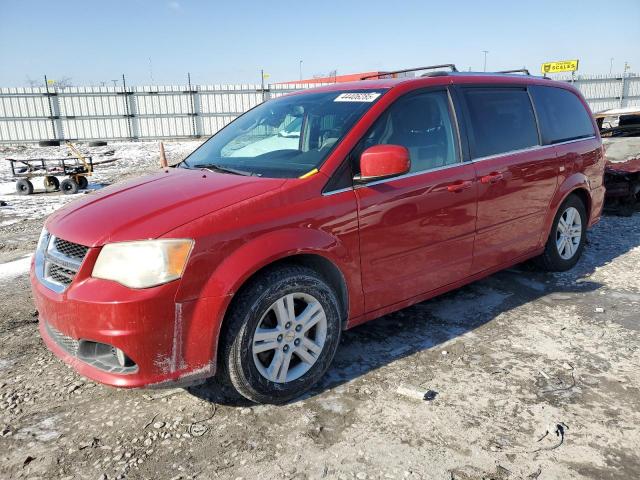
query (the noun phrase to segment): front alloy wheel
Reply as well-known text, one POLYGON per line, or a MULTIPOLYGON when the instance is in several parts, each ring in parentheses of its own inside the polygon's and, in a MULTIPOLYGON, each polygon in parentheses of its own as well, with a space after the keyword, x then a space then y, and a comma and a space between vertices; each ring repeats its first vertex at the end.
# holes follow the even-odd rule
POLYGON ((320 274, 311 268, 295 265, 286 265, 273 268, 251 280, 236 297, 225 321, 225 330, 221 339, 220 374, 223 382, 231 386, 244 397, 258 403, 283 403, 299 396, 318 382, 328 368, 335 354, 339 342, 341 330, 341 318, 339 304, 336 293, 328 281, 320 274))
POLYGON ((256 367, 262 376, 273 382, 284 383, 298 379, 308 371, 316 362, 325 344, 327 332, 327 318, 320 302, 312 296, 301 292, 295 292, 282 297, 275 302, 263 316, 254 334, 253 341, 253 359, 256 367))

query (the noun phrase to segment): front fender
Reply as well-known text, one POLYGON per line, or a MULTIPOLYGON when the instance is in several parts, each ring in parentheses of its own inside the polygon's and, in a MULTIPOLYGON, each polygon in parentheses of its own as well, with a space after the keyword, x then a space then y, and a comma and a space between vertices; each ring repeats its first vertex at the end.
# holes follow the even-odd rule
POLYGON ((336 237, 324 231, 305 228, 288 228, 282 230, 266 233, 246 243, 236 250, 218 266, 203 290, 203 296, 233 295, 251 275, 267 265, 287 257, 300 254, 310 254, 319 255, 330 261, 341 271, 351 297, 355 286, 349 284, 350 276, 345 272, 346 266, 355 262, 349 251, 336 237))
POLYGON ((292 227, 264 233, 243 243, 231 252, 225 254, 221 261, 218 252, 212 252, 204 256, 200 255, 199 264, 209 265, 209 274, 204 283, 200 285, 197 292, 184 290, 178 294, 181 298, 194 297, 204 298, 211 297, 223 298, 225 310, 234 295, 249 278, 260 269, 272 263, 293 255, 304 254, 318 255, 332 262, 342 274, 346 285, 349 305, 349 318, 362 314, 363 304, 362 290, 358 270, 359 264, 350 251, 339 239, 325 231, 299 227, 292 227))

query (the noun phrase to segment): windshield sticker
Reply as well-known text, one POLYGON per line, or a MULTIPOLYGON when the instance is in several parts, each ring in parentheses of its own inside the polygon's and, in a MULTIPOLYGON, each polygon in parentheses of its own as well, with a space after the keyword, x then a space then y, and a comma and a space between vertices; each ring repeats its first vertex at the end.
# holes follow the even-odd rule
POLYGON ((350 93, 343 93, 334 99, 334 102, 364 102, 368 103, 372 102, 378 98, 382 94, 378 92, 368 92, 360 93, 352 92, 350 93))

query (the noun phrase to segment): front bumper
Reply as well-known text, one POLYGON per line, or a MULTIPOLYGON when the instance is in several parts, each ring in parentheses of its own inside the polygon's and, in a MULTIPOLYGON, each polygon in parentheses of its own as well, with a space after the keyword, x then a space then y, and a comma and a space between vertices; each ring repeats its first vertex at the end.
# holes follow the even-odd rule
POLYGON ((174 386, 192 383, 215 374, 215 355, 222 302, 214 297, 185 302, 175 301, 179 286, 178 281, 152 288, 137 290, 125 287, 115 282, 92 278, 85 272, 86 264, 81 268, 72 284, 63 292, 55 292, 39 281, 32 265, 31 281, 34 300, 39 314, 39 329, 44 342, 51 351, 82 375, 101 383, 121 387, 174 386), (131 368, 114 368, 79 352, 77 346, 94 342, 120 349, 135 365, 131 368))

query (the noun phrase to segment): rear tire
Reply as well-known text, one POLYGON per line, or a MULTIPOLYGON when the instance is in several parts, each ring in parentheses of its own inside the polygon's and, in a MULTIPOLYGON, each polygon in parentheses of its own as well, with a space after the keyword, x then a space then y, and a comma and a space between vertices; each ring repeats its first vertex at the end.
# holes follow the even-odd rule
POLYGON ((568 270, 575 266, 582 254, 586 239, 587 214, 585 206, 581 199, 574 195, 570 195, 563 203, 556 214, 543 254, 536 259, 537 265, 546 271, 559 272, 568 270))
POLYGON ((56 146, 60 146, 60 141, 58 140, 43 140, 38 142, 39 146, 41 147, 56 146))
POLYGON ((54 176, 45 176, 44 181, 45 192, 53 192, 59 189, 60 187, 60 183, 58 179, 54 176))
POLYGON ((95 147, 106 146, 108 142, 104 141, 91 141, 87 143, 89 147, 95 147))
POLYGON ((21 179, 16 182, 16 190, 19 195, 29 195, 33 193, 34 189, 32 182, 27 179, 21 179))
POLYGON ((73 194, 77 193, 79 189, 79 185, 78 184, 75 180, 71 178, 66 178, 68 179, 63 180, 61 184, 60 185, 60 190, 65 194, 73 194))
POLYGON ((341 321, 336 294, 323 277, 310 268, 292 265, 272 269, 254 279, 241 291, 230 309, 224 334, 221 338, 220 373, 222 382, 231 386, 242 396, 254 402, 280 404, 297 397, 314 386, 324 374, 333 360, 341 336, 341 321))
POLYGON ((87 178, 84 176, 78 176, 76 178, 80 189, 85 189, 87 188, 89 183, 87 178))

